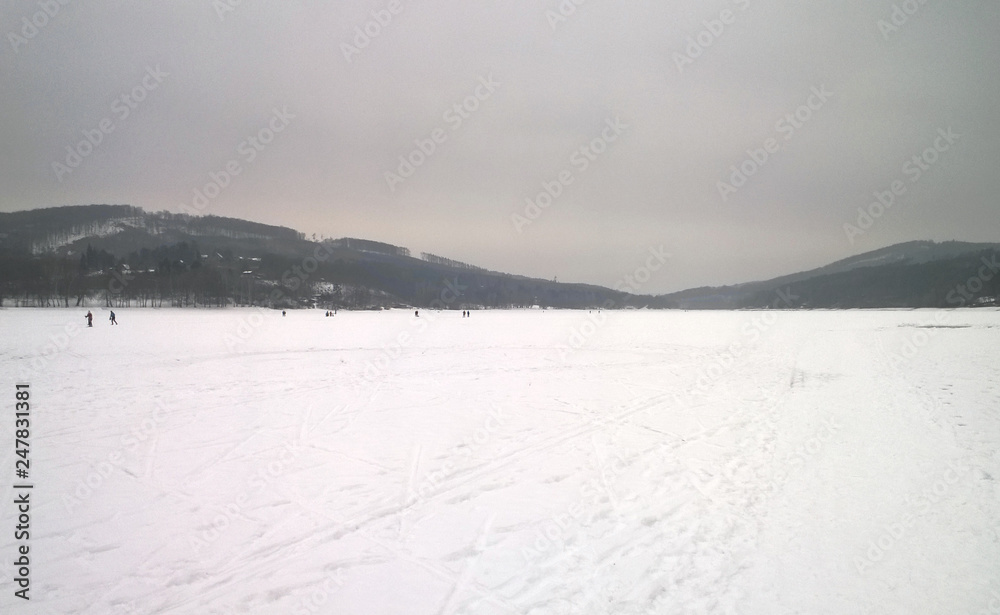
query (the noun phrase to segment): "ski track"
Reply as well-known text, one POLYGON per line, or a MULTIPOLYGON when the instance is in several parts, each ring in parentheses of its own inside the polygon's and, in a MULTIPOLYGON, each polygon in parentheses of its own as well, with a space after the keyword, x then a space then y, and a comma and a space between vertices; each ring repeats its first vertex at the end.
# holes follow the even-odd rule
MULTIPOLYGON (((32 426, 34 480, 47 489, 33 494, 33 607, 44 613, 279 613, 318 612, 427 613, 953 613, 981 611, 1000 584, 1000 383, 996 357, 1000 311, 949 311, 947 329, 933 311, 769 313, 774 322, 747 334, 762 313, 609 312, 582 346, 566 352, 566 338, 594 316, 583 312, 477 312, 472 320, 441 313, 417 330, 411 312, 342 313, 332 322, 309 311, 270 316, 232 353, 224 342, 250 311, 119 310, 120 327, 85 330, 30 379, 36 413, 32 426), (870 545, 907 512, 917 518, 877 561, 858 572, 870 545), (913 504, 956 461, 969 467, 928 510, 913 504), (920 341, 913 355, 900 360, 902 347, 920 341), (394 347, 400 331, 410 333, 410 343, 394 347)), ((11 335, 0 341, 0 366, 14 374, 69 314, 60 310, 0 310, 0 321, 11 335)), ((0 552, 9 559, 14 547, 5 533, 0 552)), ((10 506, 0 509, 3 523, 12 523, 10 506)))

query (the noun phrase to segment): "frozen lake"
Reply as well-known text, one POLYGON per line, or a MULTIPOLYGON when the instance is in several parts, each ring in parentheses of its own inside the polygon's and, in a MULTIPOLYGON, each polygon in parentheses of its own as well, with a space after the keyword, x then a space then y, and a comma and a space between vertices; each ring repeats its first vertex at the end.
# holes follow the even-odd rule
POLYGON ((551 614, 1000 613, 1000 311, 688 312, 485 311, 472 313, 342 312, 328 319, 322 311, 116 310, 120 326, 109 325, 107 310, 95 309, 95 328, 85 328, 84 309, 0 309, 0 365, 5 391, 0 518, 0 557, 4 562, 1 612, 116 614, 182 613, 551 614), (14 598, 14 397, 16 381, 31 383, 31 602, 14 598))

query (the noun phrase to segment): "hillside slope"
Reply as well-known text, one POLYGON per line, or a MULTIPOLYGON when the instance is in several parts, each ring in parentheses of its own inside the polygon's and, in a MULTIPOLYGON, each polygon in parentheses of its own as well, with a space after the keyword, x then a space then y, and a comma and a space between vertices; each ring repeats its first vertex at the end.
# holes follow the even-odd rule
POLYGON ((951 307, 995 304, 1000 292, 1000 272, 997 267, 1000 244, 983 243, 915 241, 896 245, 841 260, 820 268, 762 281, 727 287, 693 289, 657 297, 653 304, 659 307, 695 309, 784 308, 884 308, 951 307))
POLYGON ((634 306, 642 299, 595 285, 560 283, 495 272, 431 254, 415 259, 406 248, 364 239, 312 240, 292 229, 215 216, 195 217, 165 212, 150 213, 136 207, 121 205, 95 205, 44 209, 0 214, 0 299, 16 305, 84 305, 93 300, 110 305, 263 305, 274 307, 368 308, 395 305, 444 308, 549 306, 570 308, 634 306))

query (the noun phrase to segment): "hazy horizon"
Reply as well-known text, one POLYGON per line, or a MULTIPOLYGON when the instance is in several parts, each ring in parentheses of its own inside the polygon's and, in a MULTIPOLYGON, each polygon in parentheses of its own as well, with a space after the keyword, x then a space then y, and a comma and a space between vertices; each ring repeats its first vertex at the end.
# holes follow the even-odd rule
POLYGON ((515 274, 612 287, 656 250, 672 256, 637 292, 656 295, 695 287, 743 283, 819 267, 853 255, 910 240, 1000 242, 997 212, 1000 78, 987 61, 1000 55, 1000 6, 928 2, 826 3, 804 7, 752 0, 622 6, 590 0, 510 4, 379 1, 333 6, 309 2, 263 7, 229 0, 149 6, 113 1, 92 5, 54 1, 4 3, 0 16, 4 38, 0 74, 4 75, 0 212, 96 202, 240 218, 319 235, 372 239, 515 274), (859 206, 874 214, 859 221, 859 206))

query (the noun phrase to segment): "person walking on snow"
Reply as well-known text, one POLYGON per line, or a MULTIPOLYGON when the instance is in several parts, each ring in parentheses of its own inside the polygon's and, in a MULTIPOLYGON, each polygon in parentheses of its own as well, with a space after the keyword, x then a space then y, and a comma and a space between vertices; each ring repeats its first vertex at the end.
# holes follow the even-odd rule
POLYGON ((88 327, 92 327, 93 317, 92 313, 88 310, 87 314, 85 316, 88 322, 88 327))
POLYGON ((110 313, 110 317, 109 319, 112 325, 118 325, 115 314, 112 310, 110 313))

